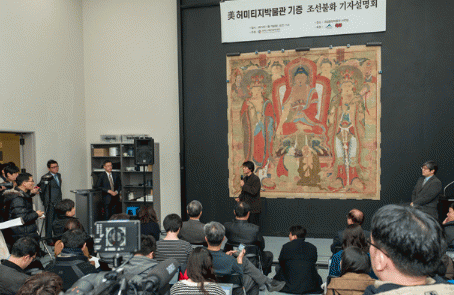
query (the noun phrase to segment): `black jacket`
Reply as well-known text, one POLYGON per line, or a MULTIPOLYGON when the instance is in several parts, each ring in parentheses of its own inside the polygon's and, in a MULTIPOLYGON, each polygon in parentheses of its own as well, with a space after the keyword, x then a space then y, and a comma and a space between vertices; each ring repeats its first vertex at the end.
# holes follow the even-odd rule
MULTIPOLYGON (((112 199, 111 195, 106 192, 109 190, 111 190, 111 188, 108 176, 106 172, 104 170, 98 177, 97 182, 95 187, 100 189, 102 190, 102 194, 104 198, 104 202, 109 205, 112 199)), ((112 178, 114 186, 114 190, 121 194, 121 187, 122 189, 120 174, 116 172, 112 172, 112 178)))
POLYGON ((274 279, 286 282, 286 286, 279 292, 301 294, 311 292, 321 292, 321 288, 322 280, 316 269, 317 255, 317 248, 313 245, 300 238, 289 242, 283 245, 279 257, 280 269, 274 278, 274 279))
POLYGON ((225 228, 225 235, 228 241, 226 242, 236 246, 240 244, 249 245, 255 245, 259 247, 262 252, 265 247, 265 242, 263 237, 260 233, 260 228, 256 225, 244 220, 238 220, 236 219, 232 222, 227 222, 224 224, 225 228))
POLYGON ((261 211, 260 191, 261 189, 261 182, 259 177, 253 173, 251 175, 244 178, 244 185, 242 188, 241 194, 239 196, 240 201, 248 203, 251 207, 251 213, 260 213, 261 211))
MULTIPOLYGON (((62 192, 61 188, 62 182, 61 174, 57 172, 56 177, 58 178, 59 184, 57 184, 57 180, 53 179, 47 184, 46 185, 42 179, 38 185, 41 188, 40 197, 46 209, 49 202, 49 188, 50 190, 51 195, 50 203, 53 207, 59 203, 62 199, 62 192)), ((51 175, 53 175, 49 172, 42 176, 51 175)))
POLYGON ((439 196, 442 192, 442 184, 440 180, 434 175, 429 178, 427 182, 423 185, 425 177, 420 177, 417 182, 414 189, 412 194, 412 198, 413 206, 437 219, 438 219, 438 214, 437 207, 439 200, 439 196))
POLYGON ((201 245, 205 243, 205 238, 204 225, 206 225, 198 220, 189 220, 185 222, 183 222, 182 227, 179 234, 179 238, 188 242, 194 245, 201 245))
POLYGON ((6 207, 9 215, 9 219, 13 219, 21 217, 25 223, 21 226, 11 228, 14 240, 16 240, 22 237, 30 235, 38 238, 36 221, 39 215, 33 210, 33 204, 32 195, 23 191, 16 187, 16 188, 5 191, 4 195, 6 207))

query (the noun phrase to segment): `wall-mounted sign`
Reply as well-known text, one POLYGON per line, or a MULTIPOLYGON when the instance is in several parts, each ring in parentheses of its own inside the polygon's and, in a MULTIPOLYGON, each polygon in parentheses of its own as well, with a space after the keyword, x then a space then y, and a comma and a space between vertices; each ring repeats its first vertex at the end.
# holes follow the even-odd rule
POLYGON ((330 1, 322 2, 314 0, 283 0, 279 1, 265 0, 237 0, 221 2, 221 26, 223 43, 236 42, 318 36, 365 33, 386 31, 386 0, 330 1))

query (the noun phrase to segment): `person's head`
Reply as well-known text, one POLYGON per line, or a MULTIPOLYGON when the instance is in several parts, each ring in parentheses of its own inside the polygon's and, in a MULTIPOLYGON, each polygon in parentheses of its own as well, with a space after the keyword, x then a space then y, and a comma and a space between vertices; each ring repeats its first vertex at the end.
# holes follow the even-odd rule
POLYGON ((23 190, 28 191, 33 189, 35 183, 31 174, 29 173, 21 173, 17 176, 16 181, 16 183, 18 187, 19 187, 23 190))
POLYGON ((329 73, 332 67, 332 63, 328 58, 324 58, 321 62, 320 65, 321 72, 322 74, 326 74, 329 73))
POLYGON ((197 283, 201 283, 200 288, 204 294, 208 294, 204 287, 204 282, 215 282, 216 280, 213 268, 212 256, 208 249, 202 247, 198 247, 193 250, 188 259, 187 270, 188 278, 197 283))
POLYGON ((409 277, 423 277, 428 276, 436 271, 446 250, 446 243, 443 232, 439 224, 434 218, 423 212, 410 206, 388 205, 379 209, 372 218, 371 227, 370 255, 374 272, 381 280, 387 280, 392 281, 394 277, 398 274, 409 277))
POLYGON ((437 173, 438 167, 437 163, 434 161, 430 160, 422 164, 421 168, 422 170, 422 175, 425 177, 429 177, 437 173))
POLYGON ((225 233, 225 228, 222 224, 218 222, 213 221, 208 223, 204 226, 205 237, 208 244, 208 245, 213 246, 220 246, 224 239, 225 233))
POLYGON ((341 275, 351 272, 352 273, 357 273, 362 274, 360 273, 368 274, 371 269, 371 264, 369 255, 364 251, 357 247, 353 246, 347 248, 343 250, 342 254, 341 263, 341 275))
POLYGON ((17 177, 19 174, 20 170, 17 166, 13 165, 8 165, 4 167, 3 171, 6 179, 10 182, 15 181, 17 177))
POLYGON ((247 219, 249 216, 251 210, 250 205, 244 202, 237 202, 234 211, 234 213, 237 219, 247 219))
POLYGON ((255 167, 254 163, 251 161, 247 161, 242 164, 243 174, 248 175, 249 175, 254 171, 255 167))
POLYGON ((59 166, 57 162, 58 161, 56 161, 52 159, 47 162, 47 164, 48 170, 53 174, 57 174, 59 171, 59 166))
POLYGON ((447 215, 447 220, 448 222, 453 221, 454 221, 454 202, 450 204, 447 215))
POLYGON ((164 228, 167 233, 170 232, 176 233, 181 229, 182 225, 182 221, 181 217, 177 214, 170 214, 166 216, 163 222, 163 224, 164 228))
POLYGON ((141 206, 141 207, 138 214, 139 219, 143 224, 152 222, 156 223, 158 222, 157 215, 153 207, 154 206, 141 206))
POLYGON ((187 206, 187 212, 189 216, 190 217, 195 218, 199 218, 201 214, 203 209, 202 205, 199 201, 195 200, 192 200, 187 206))
POLYGON ((71 230, 76 230, 76 229, 84 231, 83 227, 79 219, 73 218, 67 221, 65 225, 64 232, 71 230))
POLYGON ((347 226, 343 233, 343 236, 342 249, 345 249, 352 246, 355 246, 363 250, 363 251, 367 251, 368 247, 367 241, 363 230, 359 224, 352 224, 347 226))
POLYGON ((55 273, 51 272, 44 271, 44 272, 34 275, 26 279, 25 283, 21 286, 16 295, 58 295, 62 289, 63 281, 61 277, 55 273))
POLYGON ((289 239, 292 240, 306 237, 307 231, 303 226, 299 225, 294 225, 289 228, 289 239))
POLYGON ((57 214, 64 216, 73 217, 75 214, 75 202, 69 199, 64 199, 58 203, 55 207, 55 210, 57 214))
POLYGON ((74 229, 76 230, 69 230, 65 232, 62 236, 61 240, 64 246, 64 248, 70 248, 74 249, 76 248, 81 249, 85 247, 86 241, 87 236, 86 233, 79 229, 74 229))
POLYGON ((113 168, 112 162, 109 160, 107 160, 103 162, 103 167, 106 172, 111 173, 113 168))
POLYGON ((130 215, 125 213, 116 213, 118 214, 113 214, 110 218, 109 220, 130 220, 130 215))
POLYGON ((364 221, 364 216, 363 212, 357 209, 351 209, 347 215, 347 223, 348 225, 353 224, 357 224, 362 225, 364 221))
POLYGON ((135 255, 146 256, 152 259, 156 250, 156 241, 154 237, 150 235, 141 235, 141 247, 140 251, 136 252, 135 255))
POLYGON ((37 254, 39 250, 39 246, 37 241, 31 237, 27 236, 17 240, 13 245, 10 253, 11 255, 10 260, 12 260, 23 269, 24 269, 35 259, 37 254))

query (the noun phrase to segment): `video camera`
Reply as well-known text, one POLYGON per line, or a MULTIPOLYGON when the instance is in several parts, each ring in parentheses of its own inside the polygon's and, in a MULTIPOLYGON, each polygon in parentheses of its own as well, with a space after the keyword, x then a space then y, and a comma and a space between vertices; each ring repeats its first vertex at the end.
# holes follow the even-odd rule
POLYGON ((4 183, 0 183, 0 187, 2 186, 6 188, 7 189, 12 189, 14 186, 13 182, 2 182, 4 183))
POLYGON ((169 282, 179 270, 179 263, 174 259, 169 259, 154 266, 153 264, 140 266, 135 267, 132 271, 124 271, 123 265, 126 265, 136 252, 140 251, 141 244, 140 225, 140 221, 136 220, 113 220, 95 222, 94 241, 95 243, 94 248, 100 255, 102 260, 109 262, 112 261, 115 268, 111 271, 87 275, 75 283, 65 294, 85 294, 89 295, 108 294, 139 294, 143 295, 154 294, 160 294, 161 291, 166 290, 169 282), (127 261, 120 266, 122 257, 127 257, 127 261), (145 277, 141 274, 147 273, 145 277))

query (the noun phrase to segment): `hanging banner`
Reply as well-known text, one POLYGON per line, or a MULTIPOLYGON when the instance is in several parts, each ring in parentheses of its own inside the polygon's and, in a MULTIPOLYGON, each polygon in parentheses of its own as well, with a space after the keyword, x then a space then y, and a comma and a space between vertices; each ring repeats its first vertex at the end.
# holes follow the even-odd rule
POLYGON ((265 0, 256 1, 248 0, 225 1, 220 3, 222 39, 222 43, 292 38, 333 35, 366 33, 386 31, 386 0, 338 1, 321 2, 316 0, 283 0, 279 1, 265 0))

